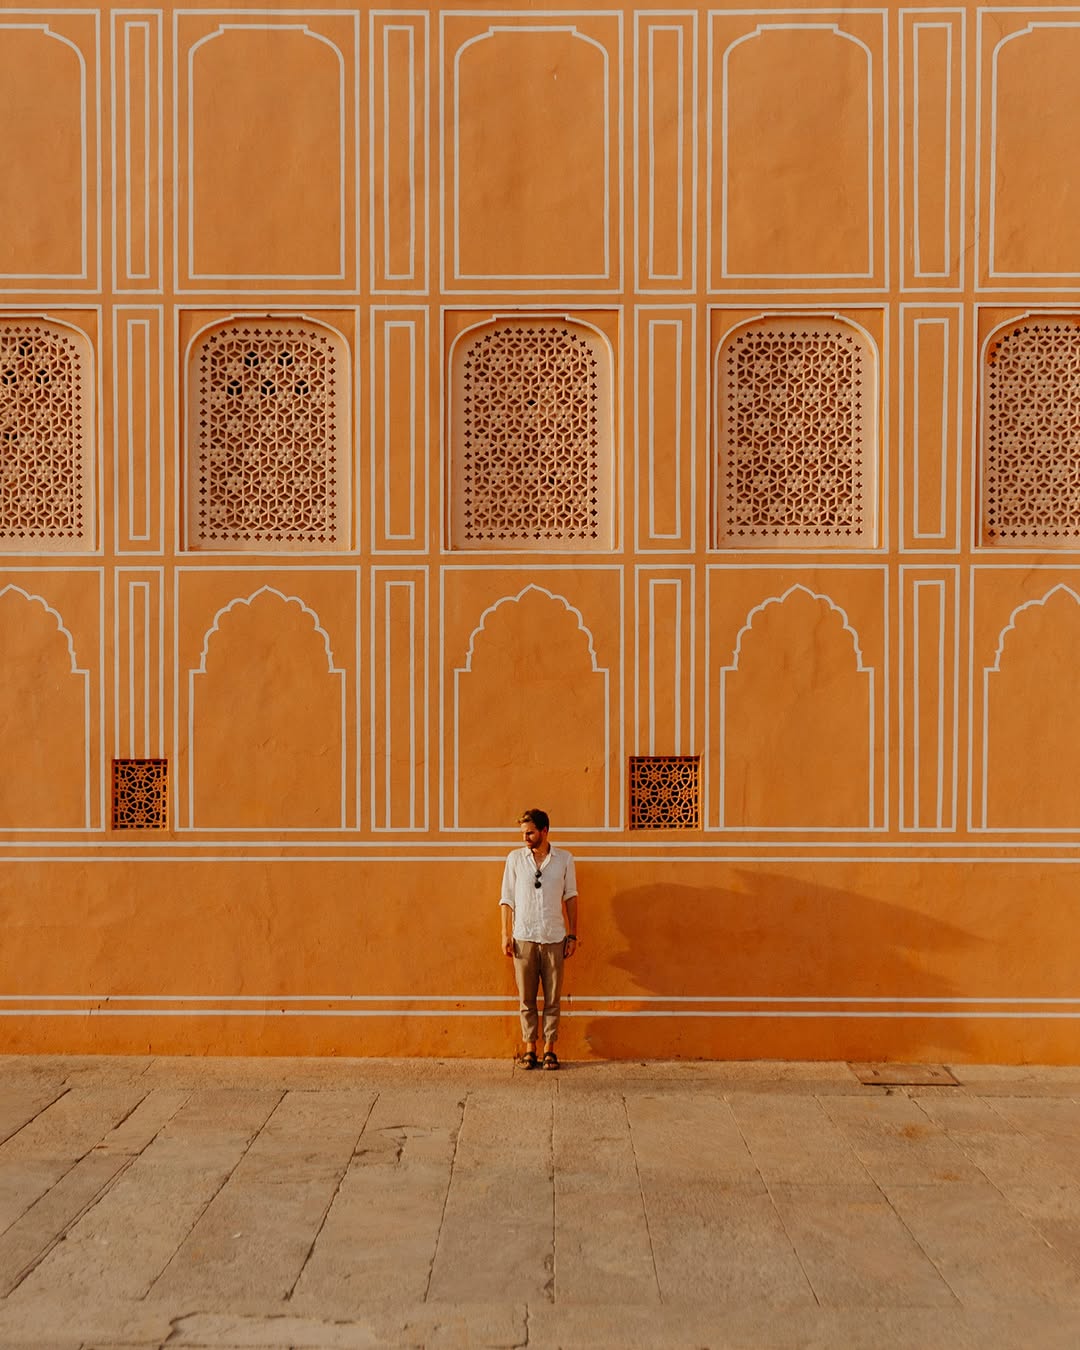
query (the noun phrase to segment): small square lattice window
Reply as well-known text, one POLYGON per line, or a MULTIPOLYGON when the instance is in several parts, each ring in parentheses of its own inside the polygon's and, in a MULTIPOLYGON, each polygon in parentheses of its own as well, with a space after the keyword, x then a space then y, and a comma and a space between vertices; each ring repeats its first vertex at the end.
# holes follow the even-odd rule
POLYGON ((630 829, 695 829, 700 827, 700 759, 696 756, 631 756, 630 761, 630 829))
POLYGON ((112 807, 112 829, 163 829, 167 827, 167 759, 115 759, 113 764, 112 807))

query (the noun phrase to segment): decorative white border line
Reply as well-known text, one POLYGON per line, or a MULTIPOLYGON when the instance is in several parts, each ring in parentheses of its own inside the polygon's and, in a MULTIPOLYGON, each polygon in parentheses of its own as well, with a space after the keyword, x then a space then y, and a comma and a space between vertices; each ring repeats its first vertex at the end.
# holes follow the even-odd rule
POLYGON ((891 705, 890 612, 891 574, 887 564, 829 562, 792 565, 777 563, 718 563, 705 564, 705 606, 709 606, 713 575, 725 572, 780 572, 794 578, 807 577, 786 587, 783 597, 774 594, 764 598, 746 617, 734 650, 734 665, 718 666, 717 707, 719 734, 714 742, 711 727, 714 701, 712 647, 719 644, 712 625, 707 625, 705 639, 705 715, 702 818, 706 832, 759 837, 758 846, 768 855, 775 837, 795 833, 805 838, 824 833, 832 835, 886 834, 890 827, 890 737, 887 733, 891 705), (864 827, 812 827, 728 826, 724 825, 725 673, 737 668, 738 644, 755 614, 771 603, 779 602, 795 590, 801 590, 822 599, 841 614, 846 630, 853 634, 859 673, 870 673, 869 824, 864 827), (881 648, 882 702, 878 707, 874 677, 879 666, 863 667, 859 635, 851 626, 845 610, 830 595, 819 592, 815 574, 836 572, 866 572, 878 575, 881 585, 882 644, 881 648), (882 729, 880 759, 881 799, 879 820, 877 735, 879 724, 882 729), (714 763, 716 767, 716 784, 712 783, 714 763))
POLYGON ((960 567, 924 567, 900 565, 901 604, 899 618, 899 673, 903 696, 899 699, 898 728, 901 782, 899 831, 927 833, 936 830, 953 834, 957 829, 959 780, 960 602, 960 567), (922 766, 921 735, 921 687, 918 674, 920 644, 919 591, 924 586, 939 587, 937 721, 936 826, 921 825, 920 783, 922 766), (946 662, 947 635, 951 620, 953 630, 951 689, 946 662), (907 690, 910 694, 913 732, 909 746, 907 726, 907 690), (951 727, 951 756, 945 756, 951 727), (909 670, 908 649, 908 628, 911 632, 909 670), (909 821, 908 817, 908 787, 911 793, 909 821))
POLYGON ((370 769, 371 827, 374 832, 428 832, 430 817, 430 623, 430 579, 427 567, 377 565, 370 568, 370 657, 372 665, 370 707, 370 769), (400 738, 394 721, 392 691, 401 685, 400 673, 396 679, 391 657, 391 591, 400 588, 408 588, 411 658, 406 675, 409 691, 409 722, 407 734, 407 757, 409 765, 410 824, 403 826, 391 823, 393 795, 393 747, 400 738), (383 733, 382 793, 379 789, 379 764, 375 753, 380 684, 382 693, 383 733), (378 585, 383 585, 382 634, 377 631, 378 585), (418 699, 417 676, 417 653, 422 664, 422 686, 418 699), (418 634, 418 602, 423 632, 418 634), (422 765, 420 782, 417 776, 417 758, 422 765), (381 643, 382 651, 381 681, 378 658, 381 643))
POLYGON ((446 26, 449 21, 472 19, 488 23, 487 29, 468 38, 454 53, 452 78, 445 79, 439 104, 440 178, 440 283, 443 293, 460 288, 476 294, 494 292, 504 295, 536 296, 567 289, 565 281, 605 280, 605 285, 589 289, 574 288, 579 295, 608 295, 619 289, 625 253, 623 108, 624 104, 624 10, 574 10, 440 10, 440 70, 448 71, 446 26), (604 131, 605 182, 604 187, 605 273, 563 277, 521 274, 510 276, 461 276, 458 270, 458 90, 457 67, 462 50, 498 32, 525 34, 536 32, 568 32, 599 48, 604 57, 605 124, 604 131), (613 21, 616 34, 614 65, 618 88, 614 99, 610 96, 612 53, 596 38, 578 32, 576 21, 594 19, 613 21), (447 198, 448 162, 453 166, 453 246, 447 248, 447 198), (612 119, 615 127, 616 189, 615 221, 613 230, 611 197, 612 119), (499 280, 546 280, 563 284, 528 288, 495 285, 499 280), (446 154, 448 110, 452 114, 454 137, 452 154, 446 154), (617 257, 613 268, 611 257, 613 232, 617 240, 617 257), (490 22, 499 19, 517 20, 512 26, 490 22), (447 278, 449 254, 453 277, 447 278), (552 25, 537 22, 545 19, 559 21, 552 25))
MULTIPOLYGON (((360 106, 359 91, 361 10, 348 9, 232 9, 180 9, 173 11, 172 38, 173 46, 172 75, 174 96, 172 118, 173 148, 172 184, 175 209, 173 213, 173 287, 178 296, 191 297, 255 291, 260 295, 304 297, 342 295, 346 300, 355 288, 348 285, 350 277, 349 258, 352 250, 354 266, 358 232, 361 219, 359 157, 360 106), (299 29, 337 51, 342 70, 341 87, 341 268, 339 285, 326 287, 297 285, 277 288, 237 286, 244 280, 333 280, 330 276, 290 274, 221 275, 219 287, 201 287, 191 284, 203 276, 180 278, 181 160, 180 121, 181 107, 179 69, 181 20, 211 20, 217 18, 234 19, 234 24, 219 24, 217 32, 204 34, 188 50, 189 68, 195 48, 231 29, 299 29), (289 18, 304 20, 352 20, 351 88, 344 51, 328 37, 310 29, 308 23, 282 23, 289 18), (351 161, 355 176, 352 197, 353 229, 349 230, 348 147, 350 132, 354 141, 351 161), (254 23, 259 17, 276 21, 268 24, 254 23), (346 96, 351 92, 351 108, 346 96)), ((187 146, 189 161, 193 146, 192 127, 190 70, 184 94, 187 104, 187 146)), ((190 268, 193 236, 190 215, 194 204, 189 162, 188 202, 188 262, 190 268)))
MULTIPOLYGON (((367 995, 316 996, 152 995, 106 996, 60 995, 0 995, 0 1019, 18 1017, 131 1017, 388 1018, 447 1018, 480 1017, 517 1020, 517 1000, 504 996, 404 995, 367 995), (299 1006, 320 1003, 334 1004, 329 1007, 299 1006)), ((563 995, 563 1015, 568 1018, 791 1019, 849 1019, 1080 1020, 1080 999, 956 998, 747 997, 739 998, 563 995)))
POLYGON ((968 375, 963 305, 946 302, 938 304, 928 299, 927 303, 900 303, 899 386, 901 393, 897 411, 901 457, 898 491, 900 536, 904 550, 925 548, 936 553, 959 554, 961 550, 963 468, 967 444, 964 422, 965 384, 968 375), (921 444, 920 328, 941 323, 945 329, 945 345, 940 434, 940 533, 919 532, 921 444), (954 498, 953 519, 949 520, 948 497, 951 489, 954 498), (955 362, 954 388, 950 388, 951 363, 955 362), (911 481, 910 520, 909 516, 909 476, 911 481))

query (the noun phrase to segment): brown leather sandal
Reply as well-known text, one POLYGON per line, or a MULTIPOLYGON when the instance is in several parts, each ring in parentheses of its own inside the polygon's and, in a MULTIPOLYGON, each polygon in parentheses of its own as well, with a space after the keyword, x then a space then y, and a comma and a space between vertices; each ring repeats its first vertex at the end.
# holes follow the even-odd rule
POLYGON ((555 1071, 560 1068, 559 1060, 556 1054, 553 1050, 547 1050, 543 1056, 543 1070, 555 1071))
POLYGON ((524 1070, 532 1070, 538 1068, 538 1060, 535 1051, 527 1051, 522 1054, 518 1060, 518 1066, 524 1070))

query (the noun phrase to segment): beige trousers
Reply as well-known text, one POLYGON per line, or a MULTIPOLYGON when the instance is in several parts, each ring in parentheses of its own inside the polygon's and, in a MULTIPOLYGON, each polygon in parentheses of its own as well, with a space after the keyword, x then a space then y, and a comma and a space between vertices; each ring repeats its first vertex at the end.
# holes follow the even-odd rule
POLYGON ((514 968, 519 997, 522 1038, 524 1042, 533 1042, 537 1040, 538 1020, 537 1001, 538 987, 542 985, 544 995, 543 1034, 545 1043, 554 1042, 558 1034, 564 955, 564 944, 562 940, 548 944, 514 940, 514 968))

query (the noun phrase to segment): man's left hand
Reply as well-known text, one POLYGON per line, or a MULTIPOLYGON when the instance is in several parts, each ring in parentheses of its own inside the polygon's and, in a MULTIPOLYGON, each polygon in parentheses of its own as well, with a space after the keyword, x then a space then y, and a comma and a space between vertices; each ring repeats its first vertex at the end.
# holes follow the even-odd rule
POLYGON ((568 958, 576 952, 578 944, 576 938, 568 936, 564 942, 564 956, 568 958))

